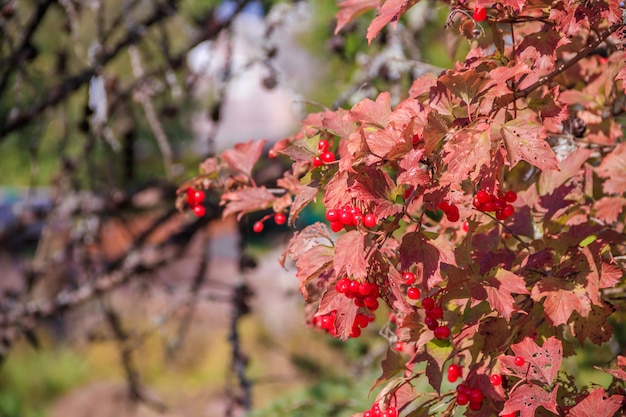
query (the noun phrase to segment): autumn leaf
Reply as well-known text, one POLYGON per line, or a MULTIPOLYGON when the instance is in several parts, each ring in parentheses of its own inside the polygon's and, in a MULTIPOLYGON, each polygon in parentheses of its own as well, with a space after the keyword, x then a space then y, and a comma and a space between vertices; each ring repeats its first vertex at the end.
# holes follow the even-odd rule
POLYGON ((550 194, 555 190, 573 178, 577 177, 583 173, 583 165, 591 155, 594 152, 590 149, 580 148, 570 154, 565 160, 558 162, 558 170, 548 170, 542 172, 538 183, 540 195, 550 194))
POLYGON ((561 34, 554 30, 548 29, 545 31, 541 31, 529 34, 525 36, 522 42, 518 45, 517 50, 520 58, 533 62, 536 69, 547 71, 553 69, 555 64, 557 48, 570 42, 566 37, 561 36, 561 34))
POLYGON ((333 247, 318 244, 300 255, 296 262, 296 276, 300 282, 300 291, 305 301, 310 302, 308 292, 306 287, 311 281, 332 268, 333 264, 333 247))
MULTIPOLYGON (((502 0, 502 1, 497 2, 503 6, 507 6, 512 8, 518 12, 522 10, 526 3, 526 0, 502 0)), ((476 7, 491 7, 493 4, 493 2, 489 0, 477 0, 476 7)))
POLYGON ((621 143, 614 148, 602 161, 596 169, 598 176, 605 179, 603 186, 604 192, 608 194, 623 194, 626 190, 626 143, 621 143))
POLYGON ((441 280, 441 272, 439 268, 440 262, 445 262, 449 264, 454 264, 454 256, 449 248, 446 247, 444 242, 431 240, 427 239, 423 233, 417 232, 410 232, 403 236, 399 251, 403 270, 407 270, 411 265, 419 263, 423 264, 423 275, 428 289, 441 280))
POLYGON ((303 209, 310 203, 315 199, 318 193, 318 189, 314 187, 305 186, 301 186, 298 191, 290 208, 289 219, 289 225, 293 225, 298 216, 303 209))
POLYGON ((304 253, 312 247, 320 242, 332 244, 332 240, 328 228, 324 223, 318 222, 307 226, 300 231, 295 233, 290 240, 279 260, 280 266, 285 267, 286 258, 297 260, 304 253))
POLYGON ((440 76, 438 82, 442 85, 449 91, 463 101, 465 106, 474 102, 477 97, 483 92, 484 92, 489 83, 489 81, 484 72, 472 70, 459 71, 453 70, 448 70, 444 75, 440 76))
POLYGON ((545 314, 555 326, 567 323, 571 315, 574 311, 578 312, 582 317, 587 317, 591 308, 591 303, 590 298, 585 289, 580 283, 572 282, 559 277, 546 277, 541 280, 533 287, 531 298, 537 302, 541 302, 544 307, 545 314))
POLYGON ((533 165, 542 170, 554 170, 558 169, 558 163, 554 153, 546 141, 546 134, 544 129, 541 125, 521 119, 514 119, 502 125, 501 132, 502 137, 503 137, 511 167, 514 167, 519 161, 523 160, 533 165))
POLYGON ((391 112, 390 97, 389 92, 382 92, 377 97, 375 102, 368 98, 362 100, 355 104, 348 114, 345 116, 346 120, 353 122, 358 122, 363 126, 372 126, 383 129, 387 126, 388 119, 391 112))
POLYGON ((381 130, 377 129, 372 131, 368 130, 364 132, 367 144, 369 149, 372 154, 380 159, 395 159, 405 154, 412 148, 412 144, 403 137, 402 132, 396 129, 392 126, 388 126, 387 128, 381 130))
MULTIPOLYGON (((614 368, 610 369, 604 369, 604 371, 608 373, 614 377, 623 381, 626 381, 626 356, 618 355, 616 364, 614 368)), ((596 369, 602 369, 597 367, 596 367, 596 369)))
POLYGON ((359 307, 354 304, 353 300, 348 298, 343 294, 337 292, 334 285, 331 285, 323 295, 320 303, 317 315, 327 315, 336 310, 335 322, 334 323, 335 333, 341 340, 346 341, 350 336, 359 307))
POLYGON ((559 415, 556 402, 558 386, 553 389, 551 393, 547 392, 537 385, 531 384, 524 384, 516 389, 511 393, 509 398, 505 403, 500 415, 510 414, 519 411, 519 417, 535 417, 535 412, 538 407, 543 407, 547 410, 559 415))
POLYGON ((260 157, 267 140, 263 139, 256 142, 252 141, 236 144, 233 149, 228 149, 221 154, 221 158, 228 163, 228 164, 232 169, 243 173, 250 177, 254 166, 260 157))
POLYGON ((612 395, 609 398, 603 388, 598 388, 594 390, 579 403, 570 410, 568 415, 572 417, 611 417, 621 408, 624 397, 620 395, 612 395))
POLYGON ((491 158, 491 140, 489 132, 489 126, 485 126, 484 129, 462 129, 456 132, 445 142, 443 147, 444 153, 443 161, 447 164, 447 168, 440 178, 440 183, 445 186, 449 185, 454 188, 459 188, 462 182, 468 179, 474 182, 479 177, 480 171, 483 165, 488 165, 491 158))
POLYGON ((582 347, 587 339, 598 346, 610 340, 613 334, 613 328, 607 318, 613 314, 613 309, 608 305, 592 305, 588 317, 582 317, 575 312, 573 314, 573 319, 569 325, 570 330, 582 347))
POLYGON ((335 34, 339 33, 339 31, 349 23, 360 15, 372 9, 379 7, 381 0, 345 0, 338 4, 339 10, 336 15, 337 19, 337 24, 335 30, 335 34))
POLYGON ((525 361, 524 365, 520 366, 515 364, 515 356, 506 355, 502 355, 497 359, 508 369, 507 373, 518 377, 522 379, 532 380, 551 385, 553 382, 559 370, 563 355, 562 341, 553 336, 544 341, 543 346, 537 345, 532 338, 527 337, 521 342, 510 346, 515 355, 522 357, 525 361))
POLYGON ((367 39, 369 44, 373 40, 386 24, 391 23, 395 26, 399 20, 400 16, 411 6, 417 3, 420 0, 385 0, 385 2, 380 9, 377 15, 368 28, 367 33, 367 39))
POLYGON ((434 339, 424 345, 425 347, 423 352, 413 357, 411 362, 415 363, 426 362, 426 375, 431 386, 438 392, 440 392, 443 375, 443 365, 449 357, 452 352, 452 348, 451 344, 446 342, 434 339))
POLYGON ((611 224, 617 221, 618 217, 624 209, 624 206, 626 206, 626 198, 620 197, 603 197, 595 202, 593 205, 593 209, 595 210, 595 217, 607 224, 611 224))
POLYGON ((423 155, 423 151, 420 149, 413 149, 406 154, 404 158, 400 161, 399 165, 402 170, 398 176, 396 181, 398 185, 403 184, 409 185, 414 187, 425 186, 430 182, 430 175, 420 166, 423 155))
POLYGON ((276 197, 264 187, 259 187, 257 188, 245 188, 235 191, 223 194, 221 198, 222 202, 226 206, 222 215, 225 218, 232 214, 237 214, 237 220, 240 220, 244 214, 255 212, 272 207, 272 204, 276 197))
POLYGON ((498 268, 497 272, 492 276, 482 282, 487 295, 487 300, 491 307, 500 313, 500 315, 508 321, 510 321, 512 313, 520 310, 514 306, 514 300, 512 294, 530 294, 522 277, 504 269, 498 268))
POLYGON ((407 368, 406 363, 406 359, 399 353, 390 347, 387 350, 386 358, 381 361, 382 372, 381 376, 378 377, 370 390, 370 393, 375 388, 381 384, 385 383, 393 377, 399 373, 405 371, 407 368))
POLYGON ((357 230, 353 230, 345 233, 338 238, 335 245, 334 258, 334 265, 337 276, 345 275, 360 279, 367 276, 367 264, 365 258, 365 233, 357 230))

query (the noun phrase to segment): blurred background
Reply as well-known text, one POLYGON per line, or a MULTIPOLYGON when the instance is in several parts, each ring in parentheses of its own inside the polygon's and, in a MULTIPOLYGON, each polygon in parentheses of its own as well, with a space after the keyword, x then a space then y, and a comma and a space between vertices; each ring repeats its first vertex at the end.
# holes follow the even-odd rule
MULTIPOLYGON (((251 234, 252 218, 238 225, 231 219, 222 220, 216 197, 208 195, 204 218, 174 209, 176 188, 195 175, 202 160, 238 142, 264 138, 275 141, 295 132, 301 119, 309 112, 351 105, 364 97, 375 97, 380 90, 389 90, 396 101, 421 74, 448 67, 470 47, 457 30, 444 30, 449 9, 427 0, 412 8, 394 30, 387 29, 368 47, 364 36, 371 14, 334 36, 336 1, 100 0, 0 0, 0 361, 0 417, 85 416, 345 416, 370 408, 369 387, 379 374, 378 364, 389 343, 376 333, 387 322, 387 311, 379 310, 376 326, 369 326, 363 337, 343 343, 304 325, 303 304, 293 271, 281 268, 277 261, 292 231, 285 226, 268 227, 262 234, 251 234)), ((281 174, 288 161, 263 159, 257 170, 258 182, 270 184, 281 174)), ((314 208, 305 213, 299 226, 315 220, 324 210, 314 208)))

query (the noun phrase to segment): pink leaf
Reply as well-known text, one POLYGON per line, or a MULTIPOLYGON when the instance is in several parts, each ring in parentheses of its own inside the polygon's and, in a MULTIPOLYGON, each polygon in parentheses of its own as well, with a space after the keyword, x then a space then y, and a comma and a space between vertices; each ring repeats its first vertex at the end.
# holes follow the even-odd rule
POLYGON ((520 411, 519 417, 535 417, 535 412, 537 408, 541 406, 550 411, 558 415, 556 400, 558 388, 558 386, 553 389, 551 393, 546 392, 539 386, 532 384, 525 384, 514 390, 510 397, 505 403, 500 415, 508 414, 520 411))
POLYGON ((591 308, 591 300, 585 288, 579 283, 567 281, 559 277, 545 277, 534 286, 532 290, 532 298, 537 302, 542 302, 545 314, 555 326, 567 323, 571 315, 574 311, 578 312, 582 317, 587 317, 591 308))
POLYGON ((377 15, 368 28, 367 33, 367 39, 369 44, 373 40, 384 26, 390 22, 396 25, 401 15, 411 6, 415 4, 419 0, 386 0, 380 9, 377 15))
POLYGON ((222 215, 225 218, 232 214, 237 214, 237 220, 240 220, 244 214, 250 213, 272 207, 272 205, 276 197, 264 187, 251 188, 244 188, 240 190, 223 194, 221 198, 223 203, 226 205, 222 215))
POLYGON ((622 194, 626 189, 626 143, 621 143, 610 153, 605 157, 596 169, 596 172, 600 177, 605 179, 603 186, 604 192, 608 194, 622 194))
POLYGON ((415 187, 427 185, 430 181, 430 175, 423 169, 420 166, 423 155, 423 151, 419 149, 415 149, 408 152, 404 158, 400 161, 399 165, 403 171, 398 175, 397 182, 399 184, 406 184, 415 187))
POLYGON ((236 171, 240 171, 250 177, 254 166, 261 155, 264 147, 267 141, 265 138, 256 142, 252 141, 236 144, 233 149, 230 149, 223 152, 221 156, 223 160, 227 162, 230 167, 236 171))
POLYGON ((621 408, 622 404, 623 396, 617 395, 608 396, 603 388, 598 388, 594 390, 578 404, 570 410, 568 415, 572 417, 611 417, 621 408))
POLYGON ((496 274, 492 277, 483 282, 484 288, 487 293, 487 300, 491 307, 500 313, 505 320, 510 321, 511 314, 519 309, 515 307, 512 294, 530 294, 523 278, 505 269, 499 268, 496 274))
POLYGON ((593 206, 594 210, 596 210, 596 217, 600 220, 607 224, 611 224, 617 221, 618 217, 623 210, 626 205, 626 198, 620 197, 603 197, 594 203, 593 206))
POLYGON ((562 342, 553 336, 544 341, 543 346, 538 346, 531 337, 527 337, 521 342, 510 346, 516 356, 522 357, 525 361, 524 365, 520 366, 516 365, 514 360, 515 356, 502 355, 498 358, 501 364, 506 366, 508 374, 514 375, 522 379, 538 381, 545 384, 551 385, 557 375, 562 359, 563 353, 562 342))
POLYGON ((558 164, 554 153, 546 141, 546 135, 545 131, 541 125, 521 119, 514 119, 502 125, 501 134, 505 143, 508 155, 509 162, 512 167, 516 165, 520 160, 524 160, 542 170, 554 170, 558 169, 558 164))
POLYGON ((349 113, 344 117, 351 122, 358 122, 362 125, 368 125, 378 127, 382 129, 386 127, 389 116, 391 112, 390 97, 389 92, 381 92, 374 102, 368 98, 364 99, 353 106, 349 113))
POLYGON ((360 279, 367 276, 367 264, 365 260, 365 233, 357 230, 353 230, 346 233, 338 238, 335 247, 335 252, 334 266, 338 277, 344 274, 360 279))
POLYGON ((340 9, 337 14, 337 25, 335 30, 335 34, 339 33, 339 31, 349 23, 360 15, 374 8, 379 7, 381 0, 345 0, 338 4, 340 9))

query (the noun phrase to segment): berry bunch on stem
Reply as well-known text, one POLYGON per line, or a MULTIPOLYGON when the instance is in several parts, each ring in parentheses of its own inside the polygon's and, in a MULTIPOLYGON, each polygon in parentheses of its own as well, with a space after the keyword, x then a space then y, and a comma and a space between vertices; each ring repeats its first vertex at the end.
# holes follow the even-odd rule
MULTIPOLYGON (((247 142, 202 163, 199 182, 220 192, 225 216, 268 210, 288 214, 292 224, 306 206, 319 202, 327 209, 326 219, 298 230, 285 249, 281 262, 293 261, 302 296, 311 306, 306 321, 343 340, 358 336, 381 303, 393 313, 384 333, 391 347, 382 363, 383 375, 375 382, 381 389, 374 404, 390 404, 398 415, 451 415, 458 412, 481 416, 584 415, 590 408, 610 417, 623 407, 626 357, 619 355, 609 362, 595 364, 613 378, 610 385, 577 387, 569 370, 561 366, 564 356, 575 354, 582 346, 609 344, 615 328, 624 327, 623 308, 615 294, 624 294, 626 264, 626 151, 620 118, 626 111, 626 53, 622 50, 623 10, 616 1, 574 2, 538 0, 522 1, 452 3, 448 28, 474 41, 466 59, 445 71, 420 76, 401 99, 384 91, 347 109, 327 110, 307 116, 300 131, 275 145, 271 152, 288 156, 294 163, 272 191, 255 184, 253 168, 266 142, 247 142), (429 384, 435 394, 415 389, 418 384, 429 384), (485 36, 475 43, 477 21, 485 36), (471 213, 459 228, 460 214, 471 213), (441 208, 447 220, 434 214, 441 208), (464 380, 453 389, 447 384, 464 380)), ((413 2, 354 1, 341 2, 337 31, 369 9, 379 7, 366 35, 371 43, 387 23, 397 23, 413 2)), ((381 415, 382 411, 374 408, 358 415, 381 415)))

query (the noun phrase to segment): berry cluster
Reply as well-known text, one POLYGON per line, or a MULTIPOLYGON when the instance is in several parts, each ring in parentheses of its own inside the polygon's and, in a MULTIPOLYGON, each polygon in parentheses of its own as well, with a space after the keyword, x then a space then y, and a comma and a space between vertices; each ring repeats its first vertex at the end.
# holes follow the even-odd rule
POLYGON ((442 210, 450 222, 455 222, 459 220, 460 218, 459 210, 457 206, 453 204, 451 204, 444 200, 439 204, 438 208, 442 210))
POLYGON ((494 194, 490 194, 484 190, 479 190, 473 200, 473 204, 476 209, 483 212, 495 212, 496 218, 502 221, 514 214, 514 208, 510 203, 516 202, 517 194, 513 191, 507 191, 504 195, 500 194, 497 198, 494 194))
POLYGON ((315 168, 320 167, 325 164, 332 163, 335 159, 335 154, 329 150, 330 145, 328 141, 324 139, 320 139, 318 143, 318 147, 317 154, 313 159, 313 165, 315 168))
POLYGON ((370 213, 364 216, 359 208, 348 205, 339 208, 329 209, 326 212, 326 219, 329 221, 331 230, 335 232, 341 231, 344 227, 357 226, 361 223, 366 227, 371 228, 375 227, 377 224, 376 216, 370 213))
MULTIPOLYGON (((285 224, 287 220, 287 215, 284 213, 280 212, 274 214, 274 220, 277 225, 281 225, 285 224)), ((267 216, 262 219, 258 221, 253 224, 253 231, 257 233, 263 232, 264 228, 264 221, 271 216, 267 216)))
POLYGON ((434 334, 437 339, 443 340, 447 339, 450 335, 450 328, 444 325, 440 325, 438 321, 443 318, 443 309, 440 307, 435 305, 434 299, 430 297, 427 297, 422 300, 422 306, 426 313, 425 317, 424 322, 429 329, 433 330, 434 334))
POLYGON ((374 403, 371 409, 364 412, 362 417, 398 417, 398 412, 397 407, 392 406, 388 406, 385 411, 381 411, 379 407, 378 403, 374 403))
POLYGON ((197 190, 189 186, 186 191, 187 202, 190 207, 196 216, 201 217, 205 215, 206 211, 205 207, 204 207, 203 203, 205 199, 205 192, 201 190, 197 190))
POLYGON ((463 406, 469 404, 469 408, 474 411, 477 411, 481 409, 484 396, 481 390, 477 388, 471 388, 464 383, 462 383, 457 386, 457 393, 456 404, 463 406))
POLYGON ((338 292, 345 295, 348 298, 353 299, 355 305, 359 307, 366 307, 368 310, 373 311, 377 310, 379 306, 378 297, 380 293, 379 287, 376 283, 362 282, 344 277, 337 281, 335 287, 338 292))
MULTIPOLYGON (((330 314, 315 316, 313 319, 313 325, 324 330, 333 337, 337 337, 335 325, 334 325, 336 317, 336 310, 333 310, 330 314)), ((356 316, 351 330, 350 337, 356 338, 360 336, 361 332, 361 329, 367 327, 370 322, 374 321, 374 316, 369 316, 360 312, 356 316)))

